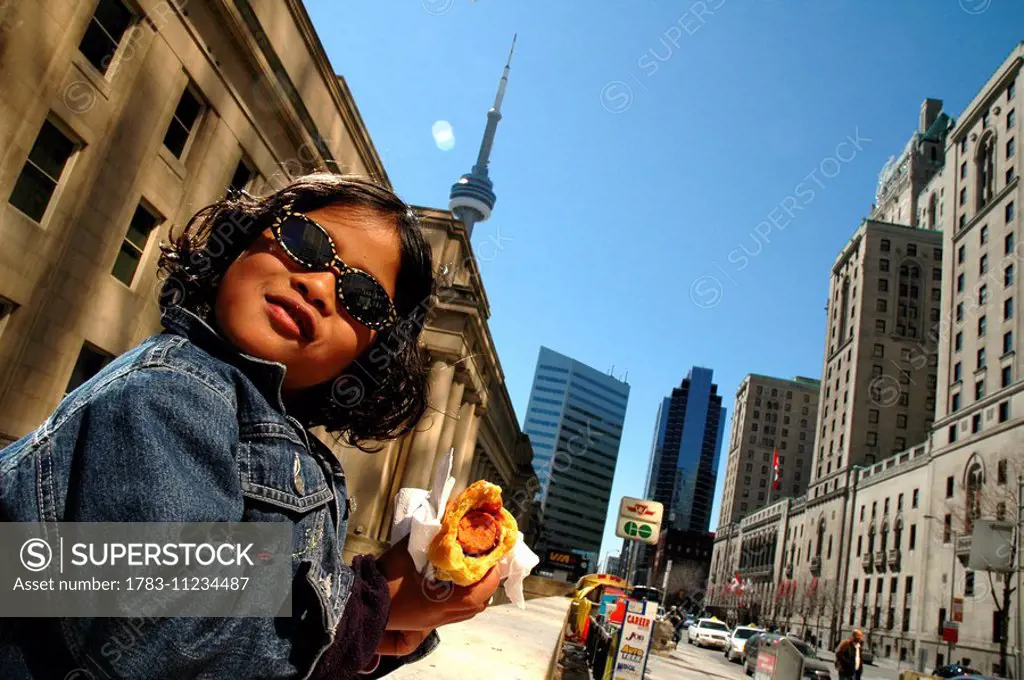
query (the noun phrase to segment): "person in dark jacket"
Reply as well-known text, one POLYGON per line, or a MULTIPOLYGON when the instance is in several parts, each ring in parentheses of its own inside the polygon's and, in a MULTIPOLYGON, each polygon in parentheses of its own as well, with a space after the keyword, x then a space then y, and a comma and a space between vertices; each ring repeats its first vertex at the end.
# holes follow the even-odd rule
POLYGON ((402 542, 378 557, 361 555, 350 566, 342 559, 350 508, 341 461, 310 429, 318 428, 367 453, 413 430, 427 409, 427 355, 418 342, 435 293, 431 252, 412 209, 387 188, 362 178, 314 173, 262 198, 238 191, 200 211, 160 249, 162 331, 121 355, 65 397, 41 426, 0 451, 0 521, 47 524, 60 522, 165 523, 285 523, 290 527, 291 609, 273 617, 157 617, 123 647, 125 619, 106 617, 0 619, 0 678, 129 678, 136 680, 231 678, 341 680, 379 676, 430 653, 440 641, 434 629, 481 613, 499 583, 495 569, 474 586, 451 588, 443 598, 432 597, 402 542))
POLYGON ((835 664, 838 671, 840 680, 860 680, 863 666, 862 656, 863 632, 858 629, 853 631, 851 637, 842 641, 835 651, 835 664))

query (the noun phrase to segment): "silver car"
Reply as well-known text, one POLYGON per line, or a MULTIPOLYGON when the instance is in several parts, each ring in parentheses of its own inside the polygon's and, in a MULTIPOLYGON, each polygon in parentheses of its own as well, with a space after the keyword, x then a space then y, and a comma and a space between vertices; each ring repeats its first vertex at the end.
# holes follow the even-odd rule
POLYGON ((757 634, 765 631, 759 628, 748 626, 738 626, 732 630, 726 644, 724 655, 727 660, 743 663, 744 657, 745 647, 748 640, 757 634))

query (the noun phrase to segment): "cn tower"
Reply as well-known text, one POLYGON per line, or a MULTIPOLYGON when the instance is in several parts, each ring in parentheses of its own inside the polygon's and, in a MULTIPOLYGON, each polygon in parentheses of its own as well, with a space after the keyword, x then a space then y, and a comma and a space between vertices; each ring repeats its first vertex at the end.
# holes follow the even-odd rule
POLYGON ((476 162, 471 171, 461 177, 451 188, 449 207, 453 214, 466 225, 467 235, 471 238, 474 225, 488 219, 496 201, 493 184, 488 175, 488 164, 498 123, 501 118, 501 107, 507 84, 511 61, 515 46, 516 34, 500 81, 493 106, 487 113, 487 124, 476 162))

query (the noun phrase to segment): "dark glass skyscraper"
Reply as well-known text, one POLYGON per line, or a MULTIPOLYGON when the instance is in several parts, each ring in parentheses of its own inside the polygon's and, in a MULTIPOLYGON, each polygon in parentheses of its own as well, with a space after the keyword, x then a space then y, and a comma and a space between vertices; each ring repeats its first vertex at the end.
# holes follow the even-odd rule
POLYGON ((545 347, 541 347, 523 430, 529 435, 534 451, 534 467, 541 484, 539 492, 543 516, 541 534, 537 545, 541 550, 558 549, 589 554, 595 567, 603 533, 629 392, 628 384, 545 347))
POLYGON ((663 503, 665 510, 664 528, 708 532, 715 490, 720 451, 724 430, 726 410, 712 380, 713 370, 694 366, 678 388, 674 388, 671 396, 664 399, 659 407, 648 477, 646 498, 663 503))

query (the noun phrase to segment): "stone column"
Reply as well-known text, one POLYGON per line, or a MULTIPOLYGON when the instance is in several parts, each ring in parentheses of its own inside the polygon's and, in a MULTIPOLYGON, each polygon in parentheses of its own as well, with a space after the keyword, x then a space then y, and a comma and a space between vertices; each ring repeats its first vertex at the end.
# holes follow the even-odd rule
POLYGON ((453 475, 456 480, 453 494, 461 491, 471 482, 470 472, 473 464, 477 437, 481 415, 478 405, 472 402, 464 402, 460 410, 460 419, 456 426, 454 437, 455 445, 455 453, 453 467, 453 475))
POLYGON ((408 456, 402 478, 402 487, 426 488, 433 472, 432 467, 445 418, 444 413, 447 406, 455 369, 443 360, 435 360, 431 367, 428 379, 428 411, 417 425, 413 434, 414 439, 408 456))
MULTIPOLYGON (((458 424, 461 420, 461 408, 463 396, 466 384, 457 379, 452 384, 443 421, 437 450, 435 455, 433 469, 435 469, 444 455, 452 448, 458 424)), ((454 458, 453 460, 453 471, 454 469, 454 458)))

